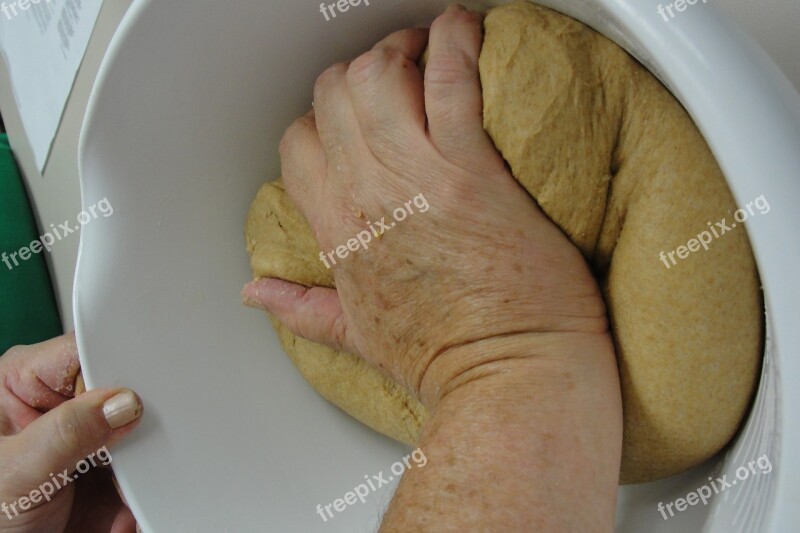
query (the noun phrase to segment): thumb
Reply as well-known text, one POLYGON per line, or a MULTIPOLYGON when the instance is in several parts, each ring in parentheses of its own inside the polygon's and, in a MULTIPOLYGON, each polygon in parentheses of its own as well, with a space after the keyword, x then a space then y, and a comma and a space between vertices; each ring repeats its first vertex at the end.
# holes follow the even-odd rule
POLYGON ((8 438, 3 444, 12 448, 9 455, 4 454, 11 462, 5 470, 4 483, 19 496, 25 496, 38 487, 44 493, 44 483, 48 484, 48 489, 61 488, 96 466, 110 465, 111 457, 107 448, 125 437, 135 426, 143 411, 141 402, 137 395, 128 389, 95 389, 68 401, 39 417, 18 434, 8 438))
POLYGON ((312 341, 324 344, 337 350, 343 350, 355 354, 359 354, 348 332, 347 324, 336 289, 320 287, 309 287, 273 278, 263 278, 247 283, 242 292, 243 303, 248 306, 269 311, 294 334, 312 341))

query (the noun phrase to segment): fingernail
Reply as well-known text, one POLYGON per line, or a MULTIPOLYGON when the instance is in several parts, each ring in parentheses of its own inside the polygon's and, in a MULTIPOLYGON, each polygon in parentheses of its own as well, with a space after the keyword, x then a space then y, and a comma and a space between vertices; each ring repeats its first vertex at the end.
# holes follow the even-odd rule
POLYGON ((448 6, 448 11, 466 11, 466 9, 462 4, 458 3, 453 3, 448 6))
POLYGON ((74 397, 77 397, 86 392, 85 382, 82 375, 82 372, 79 372, 75 382, 74 389, 74 397))
POLYGON ((242 303, 246 306, 257 309, 261 310, 265 310, 265 309, 264 305, 246 296, 244 296, 242 300, 242 303))
POLYGON ((139 418, 142 413, 142 406, 140 401, 133 391, 128 390, 124 390, 106 401, 103 406, 104 417, 111 428, 116 429, 124 426, 139 418))
POLYGON ((242 303, 246 306, 257 309, 265 310, 264 305, 255 299, 252 294, 255 290, 254 282, 249 282, 243 289, 241 295, 242 299, 242 303))

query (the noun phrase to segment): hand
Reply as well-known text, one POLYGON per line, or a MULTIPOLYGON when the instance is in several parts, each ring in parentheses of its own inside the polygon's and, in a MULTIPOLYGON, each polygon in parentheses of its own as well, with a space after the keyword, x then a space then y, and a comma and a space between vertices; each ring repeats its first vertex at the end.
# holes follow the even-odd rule
POLYGON ((112 461, 108 449, 135 429, 142 412, 141 401, 128 389, 96 389, 75 397, 75 384, 80 368, 74 334, 69 334, 37 345, 14 347, 0 358, 0 474, 0 531, 43 533, 68 531, 125 533, 136 531, 135 519, 115 490, 110 470, 105 468, 112 461))
POLYGON ((544 214, 511 175, 482 127, 482 98, 477 65, 482 39, 479 15, 454 7, 435 21, 430 33, 420 28, 394 33, 351 63, 334 65, 320 76, 315 86, 314 109, 290 127, 280 144, 283 179, 289 193, 309 222, 323 255, 357 237, 370 240, 368 246, 344 257, 328 256, 338 289, 307 288, 277 280, 258 280, 244 289, 245 299, 272 312, 297 335, 360 355, 412 390, 430 407, 455 387, 480 375, 502 371, 510 363, 508 345, 524 346, 515 360, 564 352, 563 343, 577 336, 610 345, 604 303, 594 280, 580 253, 544 214), (424 77, 416 65, 429 40, 430 57, 424 77), (393 220, 396 208, 406 209, 406 220, 393 220), (386 228, 379 239, 374 231, 383 217, 386 228))
POLYGON ((280 146, 285 187, 309 223, 325 258, 331 261, 336 289, 308 288, 270 278, 251 282, 242 292, 247 303, 267 309, 297 335, 360 355, 414 392, 430 409, 418 443, 430 460, 425 468, 406 472, 381 524, 381 531, 607 531, 612 529, 622 440, 622 412, 617 370, 602 298, 582 256, 513 179, 482 127, 482 98, 477 64, 482 41, 479 16, 452 5, 430 29, 395 32, 352 63, 335 65, 320 76, 315 87, 314 110, 288 128, 280 146), (355 237, 366 241, 372 232, 368 247, 327 255, 355 237), (416 64, 428 41, 429 60, 423 77, 416 64))

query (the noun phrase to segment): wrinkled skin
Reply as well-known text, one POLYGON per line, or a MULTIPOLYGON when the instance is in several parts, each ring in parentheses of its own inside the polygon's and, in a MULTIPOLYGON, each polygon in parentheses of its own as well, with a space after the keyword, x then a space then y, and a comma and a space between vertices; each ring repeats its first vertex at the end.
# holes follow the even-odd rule
POLYGON ((581 334, 607 336, 605 308, 598 288, 580 253, 543 213, 513 178, 482 126, 482 102, 476 63, 482 39, 478 15, 462 10, 434 23, 430 45, 430 59, 424 77, 416 65, 428 42, 428 30, 417 29, 395 32, 353 62, 331 66, 316 81, 313 110, 290 126, 281 142, 282 174, 288 192, 308 221, 323 252, 331 251, 382 220, 389 226, 393 211, 422 194, 430 207, 424 212, 411 203, 409 216, 359 250, 332 265, 337 289, 305 288, 278 280, 260 280, 245 290, 245 298, 258 301, 301 336, 361 355, 432 405, 465 374, 494 361, 495 354, 449 357, 453 352, 492 339, 537 336, 547 345, 557 337, 581 334), (451 45, 456 39, 467 44, 466 53, 451 45))
POLYGON ((622 443, 622 411, 618 375, 603 300, 582 256, 515 181, 482 128, 482 100, 477 64, 482 41, 479 15, 452 5, 429 30, 406 30, 391 35, 351 63, 334 65, 316 80, 313 111, 290 126, 280 145, 283 178, 287 192, 307 219, 323 254, 343 245, 383 217, 390 226, 394 210, 422 194, 429 206, 395 224, 365 249, 357 249, 332 265, 336 288, 305 287, 276 279, 258 279, 243 290, 244 303, 268 310, 295 334, 358 355, 410 389, 430 410, 418 443, 430 460, 425 468, 407 471, 381 524, 381 531, 612 531, 622 443), (416 65, 427 44, 430 52, 424 77, 416 65))
MULTIPOLYGON (((71 479, 77 463, 103 446, 109 448, 133 430, 136 422, 112 431, 102 416, 102 403, 117 393, 120 389, 96 389, 85 393, 75 400, 75 381, 80 368, 74 334, 69 334, 35 345, 14 347, 0 358, 0 475, 0 501, 10 505, 51 479, 51 472, 58 482, 65 481, 59 476, 66 468, 71 479)), ((56 492, 49 502, 43 500, 24 512, 17 504, 18 516, 10 509, 11 520, 4 512, 0 512, 0 532, 29 533, 69 532, 92 533, 128 533, 136 531, 135 518, 117 493, 110 468, 101 467, 103 460, 95 458, 97 466, 56 492)))

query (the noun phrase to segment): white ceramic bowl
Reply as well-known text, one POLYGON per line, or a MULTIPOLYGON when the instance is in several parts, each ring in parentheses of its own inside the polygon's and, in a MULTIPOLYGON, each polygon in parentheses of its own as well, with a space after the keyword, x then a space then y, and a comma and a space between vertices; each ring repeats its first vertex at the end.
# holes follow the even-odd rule
MULTIPOLYGON (((259 184, 278 175, 277 142, 287 125, 310 106, 314 77, 331 63, 353 57, 392 30, 428 23, 447 6, 444 0, 373 0, 326 22, 315 2, 244 0, 237 2, 134 1, 106 56, 89 107, 80 148, 82 195, 87 206, 107 197, 115 214, 83 229, 74 300, 79 346, 88 386, 129 385, 143 396, 147 413, 134 436, 114 451, 115 472, 134 512, 147 532, 372 531, 391 494, 384 488, 325 523, 314 509, 344 495, 367 476, 386 470, 408 450, 370 431, 318 397, 292 367, 262 314, 242 308, 238 293, 250 275, 242 234, 246 212, 259 184)), ((771 213, 747 222, 765 288, 770 340, 757 401, 744 431, 726 455, 667 481, 620 489, 618 531, 789 531, 800 522, 798 460, 790 453, 800 448, 800 425, 786 411, 800 403, 797 353, 800 331, 794 324, 800 310, 800 257, 795 233, 800 226, 800 98, 767 56, 707 5, 699 3, 666 24, 653 3, 636 0, 543 0, 543 4, 578 18, 620 43, 659 76, 689 110, 717 156, 739 204, 763 194, 770 200, 771 213), (707 481, 766 453, 775 468, 665 521, 655 506, 685 495, 707 481)))

